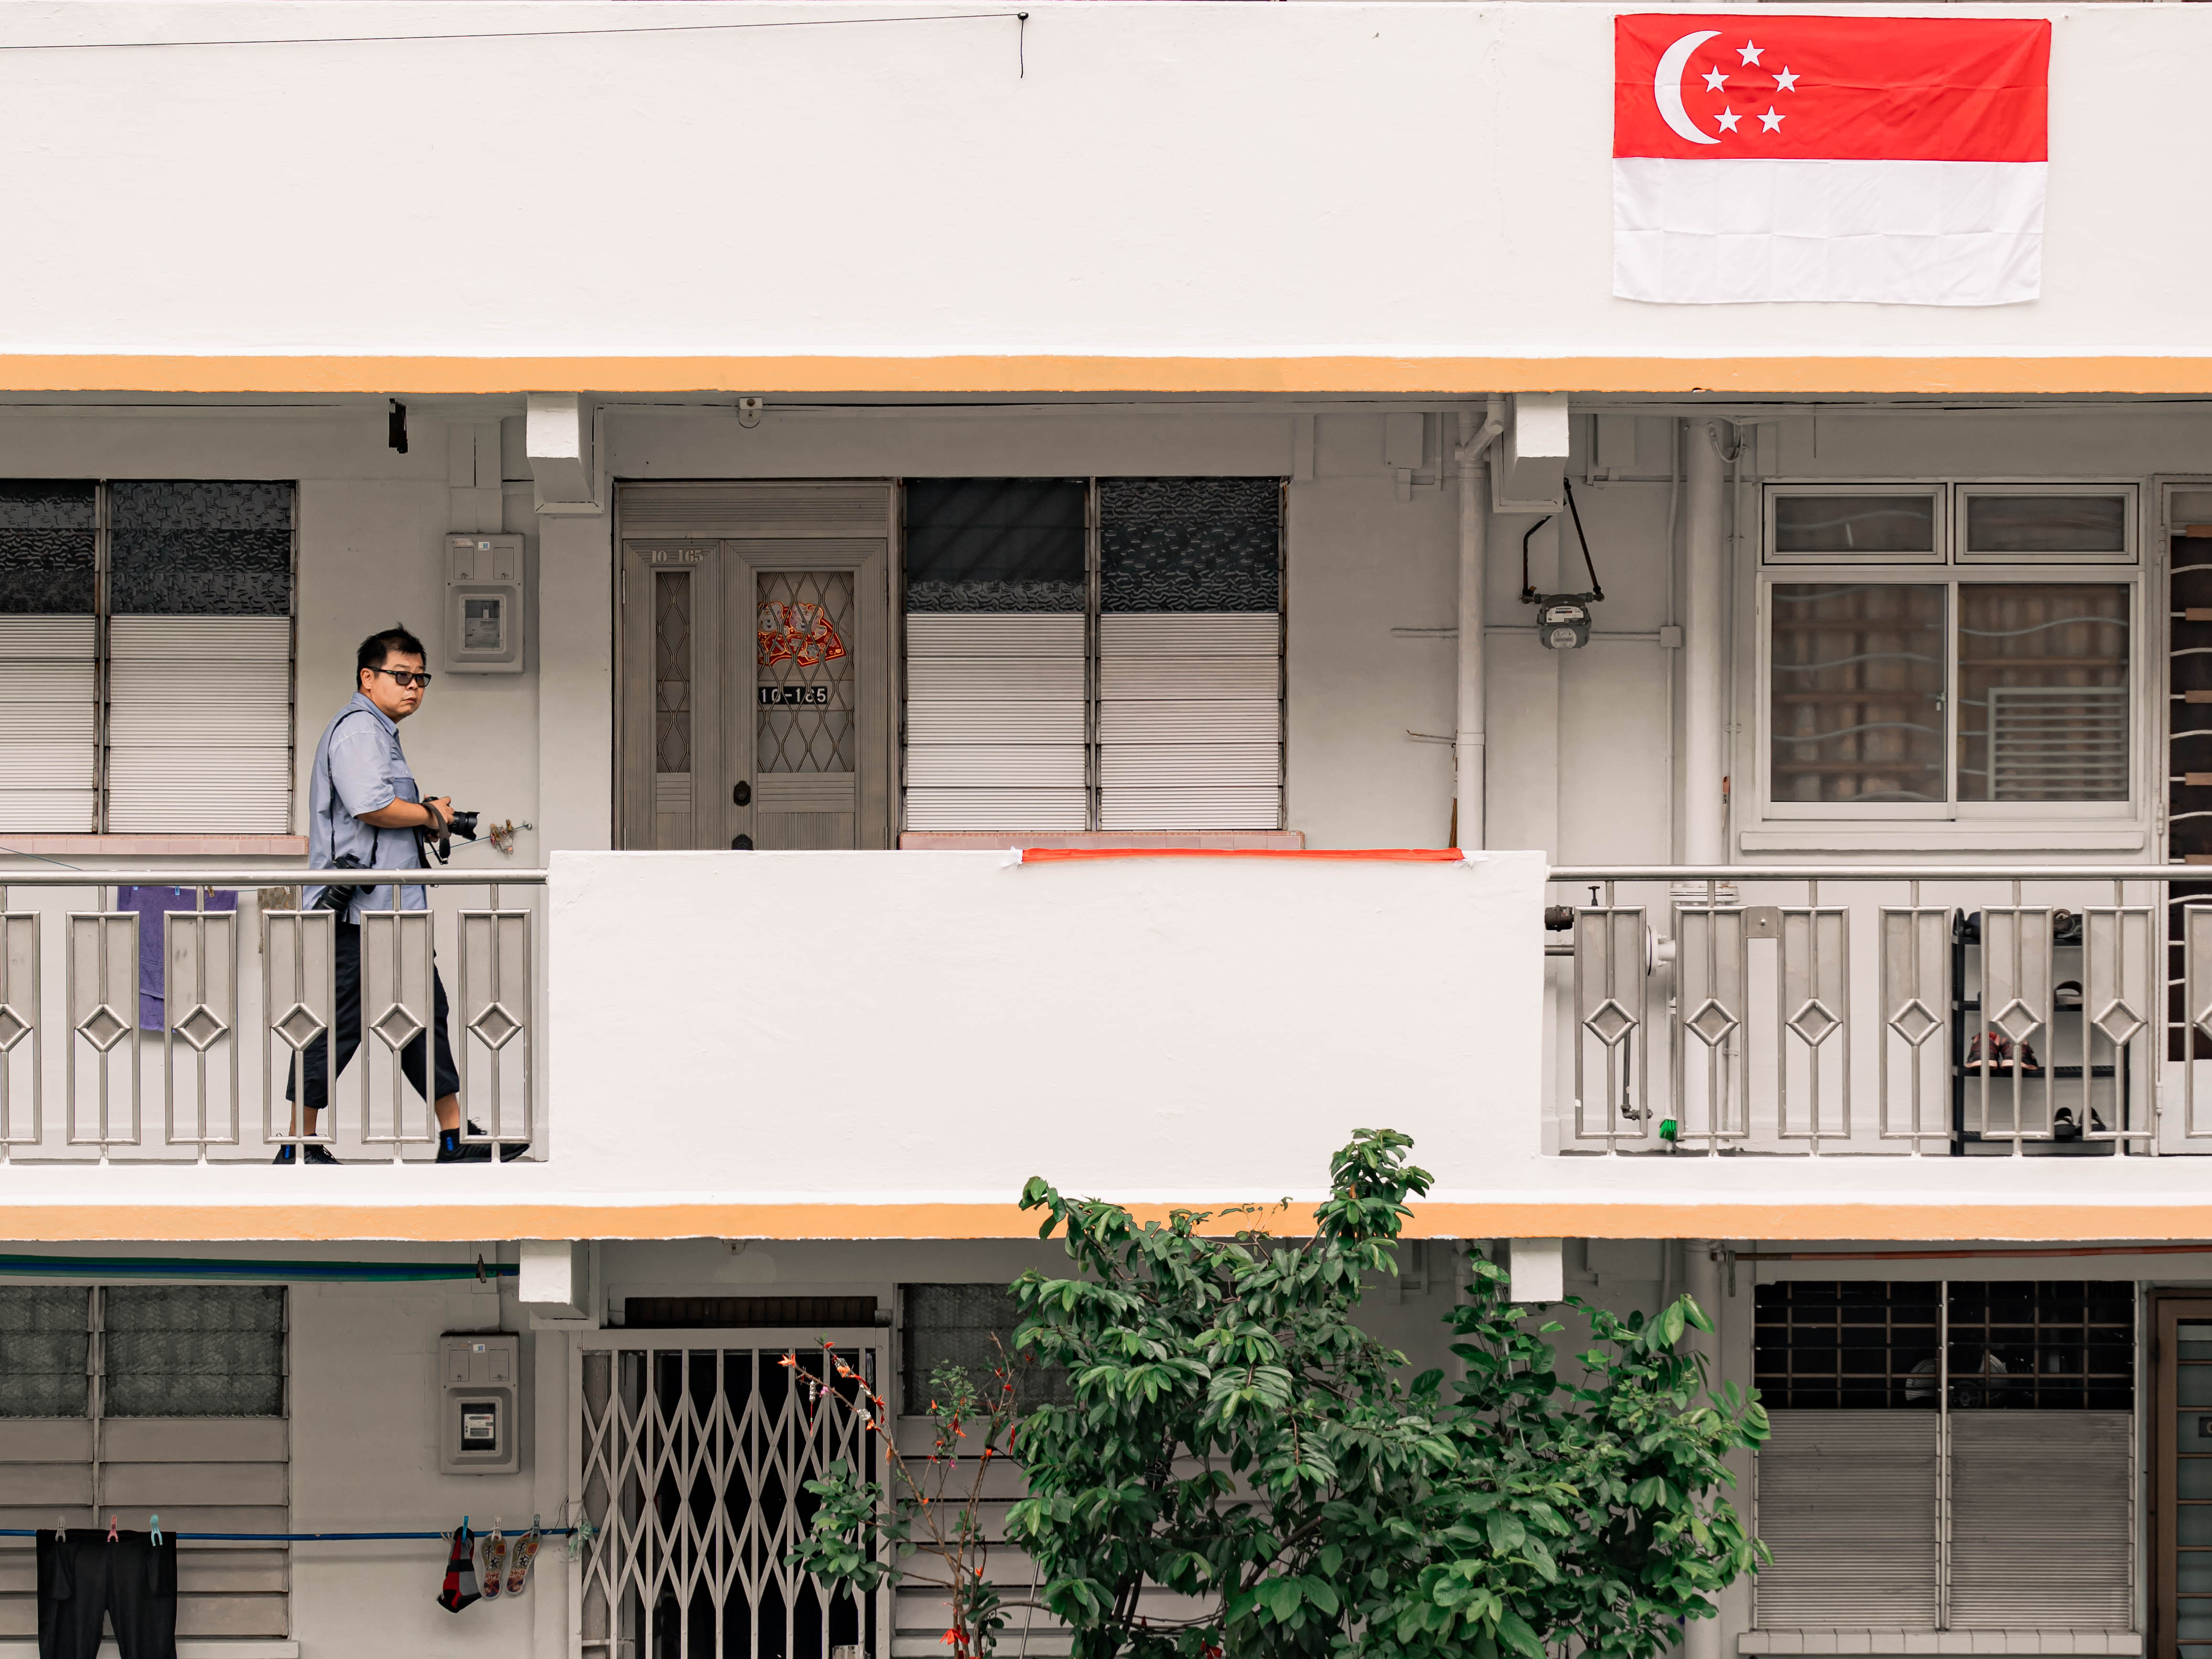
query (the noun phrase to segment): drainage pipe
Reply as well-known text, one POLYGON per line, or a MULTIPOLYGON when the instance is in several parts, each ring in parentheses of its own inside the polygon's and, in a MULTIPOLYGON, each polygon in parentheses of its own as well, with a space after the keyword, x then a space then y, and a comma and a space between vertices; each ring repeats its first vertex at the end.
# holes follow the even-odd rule
POLYGON ((1723 422, 1698 418, 1689 422, 1685 447, 1685 687, 1683 766, 1685 858, 1689 863, 1717 865, 1728 862, 1726 810, 1723 797, 1725 768, 1723 687, 1728 641, 1724 636, 1727 559, 1723 528, 1723 422))
POLYGON ((1504 398, 1494 394, 1490 398, 1486 420, 1478 428, 1474 410, 1462 409, 1458 414, 1459 540, 1455 759, 1455 845, 1475 850, 1486 847, 1486 536, 1489 502, 1483 456, 1504 429, 1504 398))

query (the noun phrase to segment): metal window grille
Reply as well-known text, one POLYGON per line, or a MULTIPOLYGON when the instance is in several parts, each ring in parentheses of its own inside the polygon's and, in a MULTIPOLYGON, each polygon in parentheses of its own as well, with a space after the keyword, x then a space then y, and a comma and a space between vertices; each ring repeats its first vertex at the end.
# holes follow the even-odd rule
POLYGON ((2131 1284, 2094 1281, 1799 1281, 1759 1285, 1755 1293, 1754 1376, 1775 1430, 1757 1456, 1757 1527, 1775 1559, 1755 1582, 1756 1618, 1760 1627, 1969 1630, 2057 1628, 2130 1629, 2133 1615, 2135 1291, 2131 1284))
POLYGON ((597 1531, 581 1554, 580 1650, 608 1659, 829 1659, 836 1648, 859 1648, 863 1659, 888 1659, 884 1596, 837 1594, 788 1563, 812 1509, 804 1485, 848 1462, 864 1481, 883 1478, 878 1441, 848 1413, 817 1407, 801 1375, 850 1395, 837 1361, 880 1387, 887 1332, 832 1331, 827 1352, 816 1330, 782 1333, 691 1331, 659 1339, 612 1331, 576 1339, 572 1385, 581 1412, 569 1489, 581 1493, 581 1515, 597 1531))
POLYGON ((0 832, 282 833, 289 828, 292 795, 295 541, 295 485, 275 481, 14 481, 0 485, 0 696, 12 713, 0 742, 0 832), (179 675, 203 674, 213 665, 222 669, 222 696, 178 720, 173 688, 179 675))
MULTIPOLYGON (((0 1285, 0 1527, 103 1527, 112 1514, 128 1529, 144 1530, 153 1513, 173 1532, 283 1532, 289 1529, 286 1294, 283 1286, 0 1285)), ((289 1633, 289 1553, 283 1545, 196 1542, 185 1537, 179 1552, 179 1635, 200 1638, 283 1638, 289 1633)), ((28 1540, 9 1539, 0 1549, 0 1639, 35 1635, 37 1618, 28 1540)))

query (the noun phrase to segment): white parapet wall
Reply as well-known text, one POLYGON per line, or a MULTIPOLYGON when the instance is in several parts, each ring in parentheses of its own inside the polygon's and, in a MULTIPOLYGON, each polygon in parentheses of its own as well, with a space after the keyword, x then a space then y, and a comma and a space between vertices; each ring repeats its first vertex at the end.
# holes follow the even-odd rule
MULTIPOLYGON (((8 370, 18 387, 390 390, 1285 389, 1903 390, 1867 358, 2138 356, 2187 359, 2212 354, 2212 320, 2186 276, 2212 254, 2212 227, 2174 210, 2171 156, 2190 154, 2212 17, 2191 6, 2006 6, 2004 15, 2053 19, 2043 295, 2014 306, 1652 305, 1613 293, 1613 5, 1034 4, 1025 11, 943 5, 224 3, 14 8, 6 18, 8 173, 21 220, 40 226, 41 257, 9 270, 0 354, 72 359, 8 370), (13 51, 161 40, 300 42, 160 51, 13 51), (1715 380, 1712 361, 1824 358, 1779 380, 1771 368, 1715 380), (112 251, 117 223, 160 260, 161 284, 112 251), (1182 374, 1085 359, 1204 359, 1182 374), (939 354, 1018 360, 932 366, 910 361, 939 354), (317 358, 245 374, 240 358, 317 358), (677 357, 665 374, 619 357, 677 357), (683 257, 659 252, 681 225, 683 257)), ((2179 380, 2077 365, 2050 389, 2179 389, 2179 380)), ((1789 20, 1755 6, 1743 10, 1748 46, 1789 20)), ((1808 106, 1824 95, 1815 65, 1793 90, 1808 106)))
POLYGON ((1540 1083, 1541 859, 1529 853, 1497 853, 1472 864, 1311 858, 1139 857, 1037 864, 993 852, 556 854, 551 907, 554 1112, 574 1181, 598 1189, 641 1158, 659 1168, 659 1184, 763 1202, 1009 1205, 1032 1175, 1074 1190, 1150 1202, 1261 1202, 1324 1191, 1328 1156, 1361 1126, 1402 1129, 1444 1188, 1471 1189, 1497 1152, 1501 1126, 1533 1152, 1540 1083))

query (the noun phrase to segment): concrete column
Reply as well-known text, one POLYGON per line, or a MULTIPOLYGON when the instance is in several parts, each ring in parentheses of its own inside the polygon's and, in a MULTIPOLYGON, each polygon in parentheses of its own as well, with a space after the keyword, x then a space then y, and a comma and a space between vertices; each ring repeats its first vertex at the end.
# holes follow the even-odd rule
POLYGON ((1724 422, 1695 418, 1689 422, 1685 444, 1685 703, 1683 769, 1685 856, 1692 865, 1728 862, 1728 826, 1722 795, 1726 766, 1724 686, 1727 550, 1723 532, 1724 422))
POLYGON ((1486 678, 1485 628, 1486 621, 1486 536, 1489 507, 1487 472, 1473 410, 1460 412, 1458 453, 1459 566, 1457 615, 1456 707, 1455 733, 1456 845, 1474 850, 1486 846, 1486 678))
POLYGON ((538 846, 545 852, 606 849, 611 844, 613 804, 613 560, 608 514, 538 519, 537 661, 539 693, 538 846))

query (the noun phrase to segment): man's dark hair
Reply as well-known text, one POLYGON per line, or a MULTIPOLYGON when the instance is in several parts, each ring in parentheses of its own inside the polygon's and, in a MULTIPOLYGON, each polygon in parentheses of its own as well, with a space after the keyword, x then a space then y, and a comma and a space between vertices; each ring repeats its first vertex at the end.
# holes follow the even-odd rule
POLYGON ((357 649, 356 679, 361 671, 383 667, 392 653, 410 654, 427 661, 427 653, 422 641, 400 623, 371 635, 362 641, 357 649))

